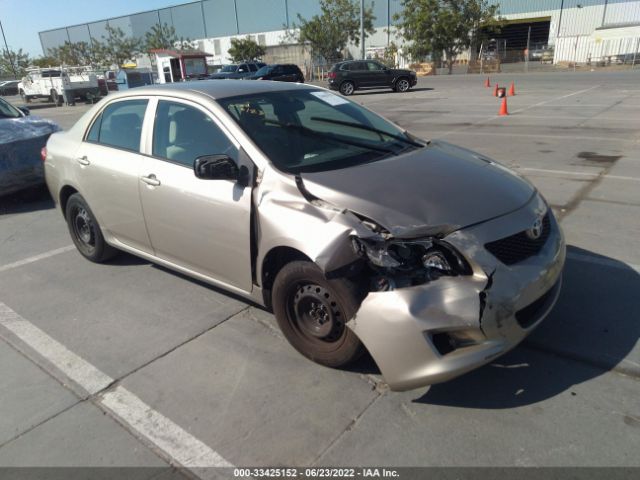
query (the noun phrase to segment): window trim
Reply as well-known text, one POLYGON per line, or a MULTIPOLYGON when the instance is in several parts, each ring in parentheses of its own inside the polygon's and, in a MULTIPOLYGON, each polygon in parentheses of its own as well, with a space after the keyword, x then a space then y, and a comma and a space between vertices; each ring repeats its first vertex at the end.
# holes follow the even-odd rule
MULTIPOLYGON (((232 134, 223 122, 218 119, 217 115, 203 105, 191 100, 175 97, 157 95, 152 98, 147 111, 149 127, 146 131, 143 126, 144 148, 140 153, 146 157, 193 170, 193 166, 188 166, 182 163, 163 157, 153 155, 153 134, 155 127, 155 120, 158 107, 160 102, 163 101, 180 104, 198 109, 209 117, 239 152, 242 148, 241 144, 232 134)), ((147 119, 145 116, 145 125, 147 119)))
POLYGON ((86 128, 82 138, 82 142, 103 147, 110 148, 131 153, 142 154, 143 145, 145 140, 145 126, 149 109, 151 105, 151 98, 148 96, 133 96, 129 97, 117 98, 104 105, 93 117, 86 128), (137 150, 128 149, 119 146, 104 144, 104 143, 88 140, 88 135, 96 121, 102 122, 104 112, 109 106, 126 101, 130 101, 133 100, 146 100, 147 102, 145 113, 141 129, 140 142, 137 150))

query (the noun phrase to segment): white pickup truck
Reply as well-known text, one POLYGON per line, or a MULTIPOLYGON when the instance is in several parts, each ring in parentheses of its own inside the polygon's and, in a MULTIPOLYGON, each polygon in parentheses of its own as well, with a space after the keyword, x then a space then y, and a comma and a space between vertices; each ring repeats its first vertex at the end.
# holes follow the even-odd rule
POLYGON ((18 85, 19 93, 25 102, 29 103, 33 98, 47 98, 60 106, 65 100, 69 104, 73 104, 76 98, 91 100, 99 97, 99 87, 96 75, 87 67, 61 67, 59 68, 36 68, 28 69, 26 75, 18 85))

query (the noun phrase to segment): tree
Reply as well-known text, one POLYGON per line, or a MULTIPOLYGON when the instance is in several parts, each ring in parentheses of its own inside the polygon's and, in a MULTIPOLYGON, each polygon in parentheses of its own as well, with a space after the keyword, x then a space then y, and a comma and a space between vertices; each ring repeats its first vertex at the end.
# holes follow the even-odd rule
POLYGON ((31 63, 29 56, 29 54, 20 49, 17 51, 2 49, 0 56, 0 74, 5 75, 21 76, 24 74, 25 70, 31 63))
POLYGON ((144 50, 147 52, 154 49, 170 49, 174 48, 179 39, 178 38, 174 27, 165 23, 161 25, 159 24, 154 25, 149 31, 145 33, 144 44, 144 50))
POLYGON ((120 67, 128 60, 134 59, 142 50, 143 41, 139 38, 127 36, 120 27, 111 27, 108 23, 105 28, 108 35, 102 37, 102 42, 94 42, 96 46, 94 54, 98 63, 120 67))
POLYGON ((57 60, 55 63, 62 65, 89 65, 96 64, 102 48, 100 42, 92 40, 91 44, 83 41, 74 43, 67 41, 61 46, 52 48, 47 50, 48 56, 57 60))
POLYGON ((398 30, 409 44, 405 47, 405 51, 411 55, 415 61, 430 55, 438 62, 444 52, 449 72, 451 75, 454 62, 458 55, 469 47, 474 40, 478 40, 484 33, 481 32, 499 28, 501 20, 498 18, 499 4, 490 4, 488 0, 402 0, 402 12, 394 16, 398 30))
POLYGON ((231 46, 228 51, 228 54, 231 58, 233 62, 237 62, 251 60, 259 60, 266 52, 266 47, 258 44, 251 37, 247 36, 245 39, 236 39, 238 38, 231 39, 231 46))
MULTIPOLYGON (((36 67, 45 68, 47 67, 60 65, 60 62, 58 58, 54 56, 49 55, 47 56, 42 56, 31 60, 31 65, 36 67)), ((51 49, 48 50, 51 51, 51 49)))
MULTIPOLYGON (((360 45, 360 2, 356 0, 320 0, 321 15, 315 15, 307 21, 298 13, 299 26, 295 22, 292 26, 294 30, 299 29, 298 33, 289 34, 301 43, 308 44, 313 54, 321 56, 327 61, 340 60, 343 52, 350 40, 356 45, 360 45)), ((373 22, 375 18, 372 6, 364 11, 364 21, 365 35, 374 33, 373 22)))

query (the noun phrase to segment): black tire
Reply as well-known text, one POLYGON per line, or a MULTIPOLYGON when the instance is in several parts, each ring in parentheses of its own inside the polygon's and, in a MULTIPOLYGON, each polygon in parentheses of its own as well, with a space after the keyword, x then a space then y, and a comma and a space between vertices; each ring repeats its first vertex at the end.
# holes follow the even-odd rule
POLYGON ((342 95, 347 96, 352 95, 355 90, 355 84, 351 81, 345 81, 340 84, 339 90, 342 95))
POLYGON ((117 255, 117 250, 110 246, 106 243, 102 234, 98 223, 85 200, 78 192, 69 197, 66 207, 65 214, 70 234, 75 245, 79 252, 87 259, 93 262, 100 263, 104 262, 117 255))
POLYGON ((396 80, 394 87, 394 91, 401 93, 405 93, 409 90, 411 86, 409 80, 405 77, 401 77, 396 80))
POLYGON ((30 96, 26 95, 24 91, 22 90, 19 91, 22 101, 26 103, 30 103, 31 101, 31 100, 30 96))
POLYGON ((284 266, 276 276, 272 292, 272 305, 279 327, 291 345, 303 355, 317 363, 331 367, 342 367, 356 360, 364 351, 363 345, 346 323, 356 312, 359 305, 355 288, 348 281, 340 279, 327 280, 318 266, 308 261, 294 261, 284 266))

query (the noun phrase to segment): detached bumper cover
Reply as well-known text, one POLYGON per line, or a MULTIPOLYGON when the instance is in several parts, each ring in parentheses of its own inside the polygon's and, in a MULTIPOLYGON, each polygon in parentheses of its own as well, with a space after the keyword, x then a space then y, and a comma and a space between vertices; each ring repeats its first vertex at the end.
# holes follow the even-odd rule
POLYGON ((488 242, 528 228, 546 207, 538 195, 528 205, 513 213, 449 235, 446 239, 468 258, 474 271, 471 276, 443 277, 428 284, 386 292, 371 292, 364 300, 356 315, 348 324, 363 342, 376 361, 386 381, 392 390, 407 390, 448 380, 478 367, 507 352, 524 339, 548 314, 558 298, 566 252, 563 236, 555 219, 551 214, 551 232, 544 246, 538 254, 511 266, 503 265, 483 247, 488 242), (472 340, 443 354, 434 343, 434 334, 463 332, 472 340))

